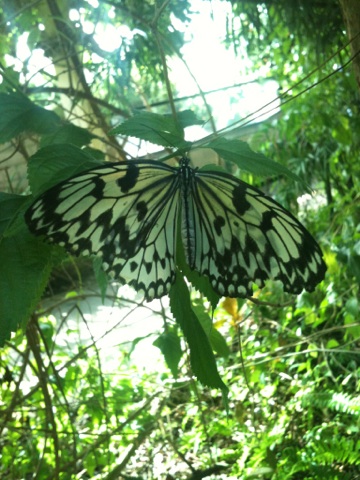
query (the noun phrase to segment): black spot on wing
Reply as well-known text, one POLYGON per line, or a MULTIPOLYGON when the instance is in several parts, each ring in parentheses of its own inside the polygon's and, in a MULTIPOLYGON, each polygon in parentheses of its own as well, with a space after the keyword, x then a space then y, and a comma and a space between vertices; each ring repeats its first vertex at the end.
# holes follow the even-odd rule
POLYGON ((104 181, 100 177, 94 176, 92 179, 92 183, 93 187, 91 191, 91 195, 97 200, 101 200, 103 198, 105 185, 106 185, 104 181))
POLYGON ((137 203, 136 208, 138 211, 137 219, 139 222, 143 220, 146 216, 148 212, 148 209, 146 203, 143 201, 139 201, 141 202, 137 203))
POLYGON ((218 236, 220 236, 222 233, 222 229, 225 225, 225 219, 221 216, 217 216, 213 222, 214 228, 218 236))
POLYGON ((139 174, 139 168, 137 167, 135 162, 131 163, 129 163, 125 172, 125 175, 118 179, 117 179, 116 183, 120 188, 122 193, 127 193, 136 186, 138 180, 139 174))
POLYGON ((236 210, 239 215, 244 215, 251 206, 249 202, 247 201, 246 196, 246 190, 243 185, 244 184, 239 184, 233 189, 232 198, 232 203, 236 210))

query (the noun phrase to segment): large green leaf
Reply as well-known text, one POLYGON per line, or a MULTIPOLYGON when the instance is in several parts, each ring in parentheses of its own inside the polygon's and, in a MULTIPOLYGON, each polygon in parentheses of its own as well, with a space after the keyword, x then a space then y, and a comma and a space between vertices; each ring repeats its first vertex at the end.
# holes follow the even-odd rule
POLYGON ((226 357, 229 355, 230 351, 225 339, 218 330, 214 327, 213 322, 208 313, 205 309, 203 302, 198 301, 193 304, 192 308, 194 311, 200 323, 208 338, 213 349, 219 356, 226 357))
POLYGON ((177 275, 175 284, 172 287, 169 294, 170 300, 170 307, 175 319, 180 326, 188 343, 190 351, 190 359, 193 372, 200 382, 207 386, 220 389, 226 394, 227 388, 219 376, 213 351, 212 351, 209 340, 196 315, 191 305, 188 289, 182 276, 177 275))
POLYGON ((299 177, 284 166, 266 157, 261 153, 254 152, 247 143, 239 140, 229 140, 219 137, 201 146, 204 148, 210 148, 216 151, 221 158, 236 164, 241 169, 256 175, 285 175, 296 181, 303 182, 299 177))
POLYGON ((88 145, 95 136, 89 132, 89 130, 75 125, 71 123, 64 123, 52 132, 42 137, 41 146, 44 147, 48 145, 63 144, 71 144, 80 147, 88 145))
POLYGON ((4 193, 6 192, 0 192, 0 203, 1 207, 0 220, 0 236, 4 234, 6 230, 13 221, 15 217, 16 212, 19 210, 26 200, 26 197, 14 194, 4 193))
POLYGON ((166 147, 170 147, 186 151, 190 148, 191 143, 184 140, 184 126, 188 126, 190 121, 189 113, 181 117, 181 122, 173 119, 173 117, 161 115, 150 112, 143 112, 132 117, 113 129, 110 133, 131 136, 157 144, 166 147))
POLYGON ((58 144, 45 147, 39 150, 30 158, 28 166, 28 177, 32 193, 36 196, 57 183, 83 171, 103 164, 104 163, 95 159, 85 151, 73 145, 65 144, 58 144))
POLYGON ((54 131, 60 124, 60 118, 53 112, 36 105, 23 95, 18 93, 0 93, 0 144, 8 141, 25 131, 34 132, 40 134, 48 134, 54 131))
POLYGON ((25 324, 30 314, 34 310, 40 299, 49 277, 54 258, 53 254, 57 249, 32 236, 27 229, 24 222, 14 235, 7 236, 7 228, 18 215, 19 209, 24 202, 25 197, 2 194, 0 198, 0 224, 3 235, 0 240, 0 263, 1 267, 0 284, 0 346, 4 345, 4 341, 10 338, 10 334, 20 326, 25 324))

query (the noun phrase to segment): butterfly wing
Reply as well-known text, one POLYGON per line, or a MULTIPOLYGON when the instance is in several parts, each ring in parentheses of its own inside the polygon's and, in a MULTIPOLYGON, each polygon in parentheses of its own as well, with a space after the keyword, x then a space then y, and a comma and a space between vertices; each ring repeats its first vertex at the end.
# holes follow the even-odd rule
POLYGON ((190 267, 209 277, 212 286, 218 294, 233 297, 242 297, 251 296, 253 283, 262 288, 266 279, 281 280, 286 292, 297 294, 305 289, 311 292, 324 277, 326 269, 320 248, 308 231, 304 228, 294 216, 275 201, 265 195, 259 190, 226 173, 200 170, 193 174, 191 220, 193 231, 191 235, 193 247, 188 257, 190 267))
POLYGON ((73 177, 57 185, 43 193, 26 212, 25 219, 31 232, 37 235, 44 235, 53 243, 59 244, 72 253, 79 255, 95 255, 101 257, 104 269, 120 282, 130 284, 138 291, 142 291, 147 300, 160 297, 168 292, 175 279, 175 249, 176 231, 179 203, 178 170, 155 161, 127 161, 94 168, 73 177))

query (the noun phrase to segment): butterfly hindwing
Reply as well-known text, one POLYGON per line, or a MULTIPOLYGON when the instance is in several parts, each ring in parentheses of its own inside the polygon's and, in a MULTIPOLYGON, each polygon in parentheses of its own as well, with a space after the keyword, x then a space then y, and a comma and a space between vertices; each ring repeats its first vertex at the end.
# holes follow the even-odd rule
POLYGON ((180 192, 178 182, 177 169, 152 161, 128 161, 94 168, 61 183, 43 193, 26 212, 25 218, 32 232, 38 235, 45 235, 50 241, 61 245, 73 253, 79 255, 96 255, 101 257, 105 271, 124 283, 131 284, 137 291, 142 291, 147 300, 166 294, 175 278, 175 258, 176 218, 179 205, 178 199, 180 192))

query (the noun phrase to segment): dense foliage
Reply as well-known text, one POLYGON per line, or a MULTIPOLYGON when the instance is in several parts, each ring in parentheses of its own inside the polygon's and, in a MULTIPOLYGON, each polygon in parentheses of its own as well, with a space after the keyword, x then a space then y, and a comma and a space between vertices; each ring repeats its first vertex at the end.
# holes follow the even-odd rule
MULTIPOLYGON (((176 99, 176 79, 166 68, 173 58, 180 59, 187 25, 193 20, 191 3, 139 1, 90 3, 77 1, 30 3, 19 0, 1 5, 0 88, 0 138, 1 144, 0 245, 0 337, 4 345, 0 354, 0 414, 1 479, 75 479, 151 479, 350 479, 360 478, 359 311, 360 254, 359 181, 359 96, 348 59, 347 41, 335 1, 327 11, 327 22, 311 1, 297 2, 304 15, 293 17, 282 1, 277 9, 266 2, 233 2, 234 15, 228 9, 226 39, 235 50, 247 46, 262 78, 271 77, 279 84, 281 107, 275 117, 244 131, 258 161, 264 159, 262 153, 281 165, 268 164, 268 177, 256 175, 263 167, 251 166, 242 177, 260 186, 297 215, 320 242, 328 268, 327 276, 315 291, 294 297, 285 294, 275 282, 254 294, 254 300, 221 299, 213 311, 216 300, 185 291, 178 304, 188 308, 195 325, 176 322, 166 300, 142 305, 134 293, 108 283, 97 267, 85 260, 76 263, 63 252, 31 237, 23 221, 23 212, 31 199, 26 178, 26 166, 32 189, 55 184, 68 168, 80 168, 84 162, 135 156, 145 152, 139 124, 119 137, 110 134, 112 127, 140 110, 169 114, 191 108, 201 118, 208 118, 212 101, 200 88, 193 98, 176 99), (102 47, 100 39, 103 32, 119 41, 111 52, 102 47), (220 388, 206 388, 193 377, 194 371, 203 382, 220 388), (321 36, 313 33, 325 24, 321 36), (240 16, 242 28, 235 29, 240 16)), ((160 144, 157 128, 148 139, 160 144)), ((216 114, 214 110, 210 128, 216 128, 216 114)), ((208 2, 197 5, 201 12, 208 2)))

